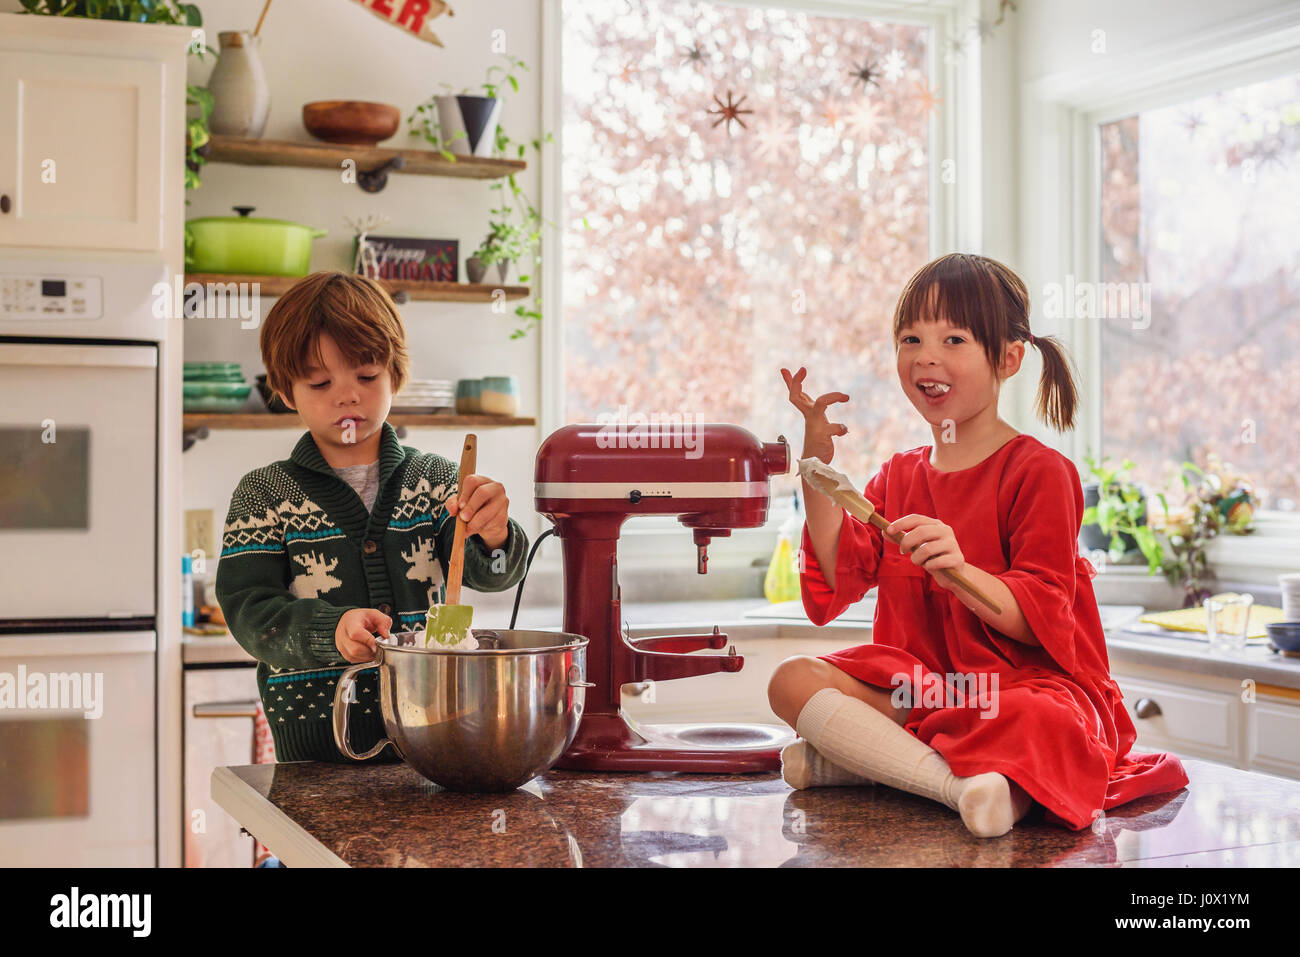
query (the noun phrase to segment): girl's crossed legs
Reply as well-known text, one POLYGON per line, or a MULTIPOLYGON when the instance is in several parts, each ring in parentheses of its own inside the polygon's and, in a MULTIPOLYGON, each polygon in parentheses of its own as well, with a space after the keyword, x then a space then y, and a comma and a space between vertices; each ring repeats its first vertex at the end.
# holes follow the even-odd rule
POLYGON ((858 680, 821 658, 800 655, 780 663, 769 682, 769 702, 774 712, 804 738, 782 751, 784 777, 794 787, 878 782, 935 800, 959 812, 968 829, 979 837, 995 837, 1004 834, 1031 808, 1033 801, 1021 787, 995 771, 963 778, 954 775, 941 755, 903 728, 912 709, 892 703, 890 692, 858 680))

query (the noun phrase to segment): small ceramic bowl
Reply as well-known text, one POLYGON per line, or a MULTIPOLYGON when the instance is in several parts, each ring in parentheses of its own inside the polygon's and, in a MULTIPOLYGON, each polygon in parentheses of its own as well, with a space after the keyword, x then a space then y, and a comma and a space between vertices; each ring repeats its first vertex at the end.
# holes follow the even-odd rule
POLYGON ((481 400, 482 382, 478 379, 460 379, 456 387, 456 412, 460 414, 473 414, 482 412, 481 400))
POLYGON ((514 376, 484 377, 481 381, 480 408, 484 413, 508 416, 516 415, 518 410, 518 385, 514 376))
POLYGON ((267 382, 268 376, 265 374, 261 374, 256 377, 257 388, 269 412, 277 414, 284 414, 293 413, 292 409, 285 405, 278 395, 271 390, 267 382))
POLYGON ((1265 628, 1270 640, 1275 647, 1282 651, 1289 651, 1300 652, 1300 621, 1285 621, 1266 624, 1265 628))

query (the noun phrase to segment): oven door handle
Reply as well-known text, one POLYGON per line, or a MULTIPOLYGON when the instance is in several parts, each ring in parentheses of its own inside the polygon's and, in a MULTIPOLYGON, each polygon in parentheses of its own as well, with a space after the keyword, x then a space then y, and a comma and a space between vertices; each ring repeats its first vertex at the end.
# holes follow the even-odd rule
POLYGON ((63 343, 42 344, 4 343, 0 345, 0 365, 31 366, 59 366, 156 368, 158 364, 157 349, 151 346, 86 345, 63 343))
POLYGON ((231 702, 216 702, 193 705, 192 714, 194 718, 256 718, 259 702, 252 700, 231 702))

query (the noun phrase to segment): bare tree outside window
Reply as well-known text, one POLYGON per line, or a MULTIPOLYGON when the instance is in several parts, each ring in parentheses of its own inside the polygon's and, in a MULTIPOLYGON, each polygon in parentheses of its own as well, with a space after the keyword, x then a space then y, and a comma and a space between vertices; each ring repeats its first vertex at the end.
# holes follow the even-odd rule
POLYGON ((1289 75, 1102 124, 1101 259, 1103 283, 1149 283, 1150 320, 1102 318, 1103 451, 1116 462, 1127 456, 1136 463, 1136 478, 1163 488, 1171 471, 1186 459, 1204 467, 1211 451, 1253 479, 1262 508, 1292 511, 1300 494, 1296 465, 1300 458, 1300 394, 1295 383, 1300 382, 1300 75, 1289 75))
POLYGON ((766 441, 784 431, 798 454, 802 423, 786 399, 779 367, 809 366, 808 390, 848 392, 852 402, 831 409, 851 430, 839 443, 838 463, 862 483, 895 451, 928 443, 932 436, 899 387, 889 325, 904 281, 930 258, 929 115, 943 95, 929 84, 929 27, 708 3, 563 0, 563 133, 565 421, 593 422, 604 412, 671 413, 743 425, 766 441))

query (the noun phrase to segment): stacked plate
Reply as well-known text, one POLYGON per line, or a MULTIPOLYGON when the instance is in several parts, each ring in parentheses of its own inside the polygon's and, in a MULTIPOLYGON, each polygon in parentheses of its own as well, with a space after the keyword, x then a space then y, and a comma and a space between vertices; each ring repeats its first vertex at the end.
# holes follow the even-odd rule
POLYGON ((451 380, 431 379, 409 379, 394 397, 390 412, 402 414, 421 414, 450 412, 454 410, 455 404, 454 384, 451 380))
POLYGON ((183 412, 237 412, 243 409, 252 386, 245 382, 239 362, 185 362, 183 366, 183 412))

